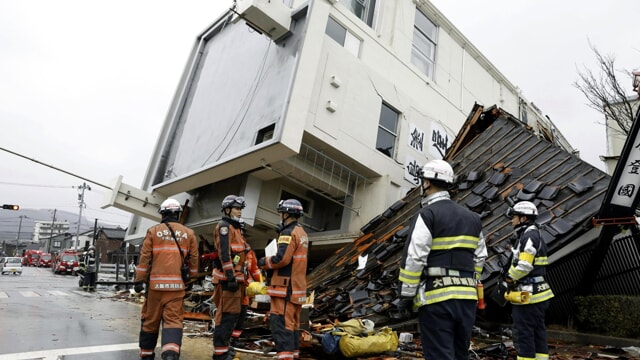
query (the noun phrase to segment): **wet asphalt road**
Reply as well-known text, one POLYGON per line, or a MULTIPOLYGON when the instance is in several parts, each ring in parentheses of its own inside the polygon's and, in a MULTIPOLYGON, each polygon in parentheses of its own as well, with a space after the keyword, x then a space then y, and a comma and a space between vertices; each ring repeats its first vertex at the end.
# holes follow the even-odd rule
POLYGON ((135 303, 114 301, 109 297, 114 293, 109 289, 100 287, 96 293, 85 293, 78 286, 78 278, 70 275, 56 275, 48 268, 24 267, 22 276, 6 275, 0 276, 0 360, 5 359, 99 359, 137 359, 137 346, 139 327, 140 305, 135 303))

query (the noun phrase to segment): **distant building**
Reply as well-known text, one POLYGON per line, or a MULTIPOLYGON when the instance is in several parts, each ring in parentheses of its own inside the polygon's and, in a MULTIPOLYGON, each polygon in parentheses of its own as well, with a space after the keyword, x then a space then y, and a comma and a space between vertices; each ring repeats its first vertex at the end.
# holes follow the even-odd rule
POLYGON ((96 249, 96 253, 99 257, 99 261, 105 263, 114 263, 114 253, 118 253, 125 245, 124 241, 126 229, 120 228, 121 227, 111 228, 102 227, 98 229, 95 245, 96 249))
POLYGON ((318 261, 361 234, 360 229, 419 183, 416 171, 429 160, 442 158, 475 104, 496 105, 515 116, 536 134, 569 152, 576 153, 552 122, 504 76, 431 2, 424 0, 350 1, 344 0, 300 1, 270 1, 264 10, 235 8, 245 18, 240 20, 234 11, 224 13, 198 37, 162 129, 141 190, 118 183, 111 204, 135 214, 127 231, 127 240, 140 243, 147 228, 159 219, 148 201, 158 204, 167 196, 190 202, 186 222, 200 237, 211 244, 214 225, 220 220, 220 203, 226 194, 244 195, 247 205, 243 212, 248 239, 258 251, 275 235, 273 228, 279 221, 276 206, 280 199, 295 198, 302 202, 306 214, 301 220, 310 236, 312 255, 318 261))
POLYGON ((69 233, 69 223, 66 221, 35 221, 32 241, 35 243, 41 244, 41 247, 48 248, 50 242, 53 249, 58 247, 63 248, 64 244, 60 242, 60 237, 56 236, 61 234, 63 235, 69 233), (59 240, 52 240, 54 236, 59 240))
MULTIPOLYGON (((606 170, 609 175, 613 175, 616 166, 625 143, 627 136, 621 130, 617 123, 609 118, 605 118, 606 124, 607 154, 599 157, 606 164, 606 170)), ((630 96, 627 99, 631 105, 634 112, 638 111, 640 107, 640 100, 637 94, 630 96)), ((620 103, 614 104, 614 107, 619 106, 623 103, 621 101, 620 103)), ((633 119, 629 119, 631 124, 633 119)))

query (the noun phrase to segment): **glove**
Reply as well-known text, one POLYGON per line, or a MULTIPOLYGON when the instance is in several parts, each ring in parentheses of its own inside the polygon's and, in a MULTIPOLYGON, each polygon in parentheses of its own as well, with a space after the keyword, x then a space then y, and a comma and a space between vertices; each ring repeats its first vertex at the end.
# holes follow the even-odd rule
POLYGON ((508 290, 512 290, 516 288, 517 286, 517 282, 513 279, 509 277, 507 277, 506 276, 505 281, 507 285, 508 290))
POLYGON ((413 298, 411 297, 400 297, 398 303, 397 308, 399 312, 413 312, 413 298))
POLYGON ((137 282, 134 286, 134 291, 137 293, 139 293, 143 291, 145 287, 145 286, 144 282, 137 282))
POLYGON ((225 274, 227 278, 226 289, 227 291, 236 292, 238 289, 238 283, 236 280, 234 272, 231 270, 226 270, 225 274))
POLYGON ((264 267, 266 264, 266 258, 263 257, 258 260, 257 264, 259 268, 264 268, 264 267))

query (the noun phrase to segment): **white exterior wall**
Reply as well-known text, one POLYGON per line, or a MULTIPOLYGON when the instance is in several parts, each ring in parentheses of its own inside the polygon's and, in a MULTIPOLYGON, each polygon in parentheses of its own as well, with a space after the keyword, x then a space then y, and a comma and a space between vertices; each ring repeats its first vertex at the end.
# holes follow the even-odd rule
MULTIPOLYGON (((609 175, 613 175, 616 165, 617 167, 618 158, 622 152, 627 136, 623 134, 616 122, 610 119, 606 119, 607 153, 605 158, 600 158, 604 160, 606 166, 606 170, 609 175)), ((629 100, 634 111, 637 111, 640 106, 640 100, 635 95, 627 100, 629 100)))
POLYGON ((357 18, 343 5, 324 0, 314 2, 310 11, 309 26, 294 87, 310 83, 309 74, 315 74, 311 96, 307 91, 293 91, 291 104, 287 118, 300 118, 304 104, 308 102, 305 131, 382 176, 357 197, 354 207, 361 209, 360 216, 353 217, 348 230, 355 231, 403 195, 398 186, 392 186, 392 182, 406 189, 416 185, 404 179, 404 167, 409 156, 422 165, 432 158, 439 158, 426 150, 421 153, 408 146, 410 123, 421 128, 429 138, 433 124, 438 124, 446 129, 450 145, 475 102, 487 105, 496 104, 515 115, 519 114, 519 98, 513 85, 505 81, 496 69, 487 67, 487 62, 471 45, 461 46, 449 32, 461 37, 440 14, 424 11, 432 21, 443 21, 439 29, 434 79, 430 79, 410 62, 416 5, 410 0, 388 0, 383 2, 376 29, 372 29, 357 18), (391 159, 375 149, 381 105, 383 101, 401 113, 395 155, 391 159), (358 58, 324 33, 329 15, 362 41, 358 58), (338 108, 335 112, 328 111, 325 106, 329 100, 338 108), (330 84, 335 77, 342 82, 337 88, 330 84), (393 196, 379 196, 391 192, 393 196), (485 60, 481 64, 476 58, 485 60))

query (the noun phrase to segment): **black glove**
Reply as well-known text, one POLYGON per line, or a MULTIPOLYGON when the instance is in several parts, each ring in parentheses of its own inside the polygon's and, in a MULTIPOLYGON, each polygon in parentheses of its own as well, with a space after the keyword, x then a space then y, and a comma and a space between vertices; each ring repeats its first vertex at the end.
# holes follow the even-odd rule
POLYGON ((413 297, 400 297, 398 303, 397 308, 399 312, 413 312, 413 297))
POLYGON ((227 276, 226 288, 225 290, 233 292, 236 292, 238 289, 238 283, 232 270, 228 270, 225 272, 226 278, 227 276))
POLYGON ((144 282, 136 282, 134 286, 134 291, 137 293, 139 293, 143 291, 145 287, 145 286, 144 282))
POLYGON ((263 257, 259 259, 257 264, 259 268, 263 268, 266 264, 266 259, 267 258, 263 257))

